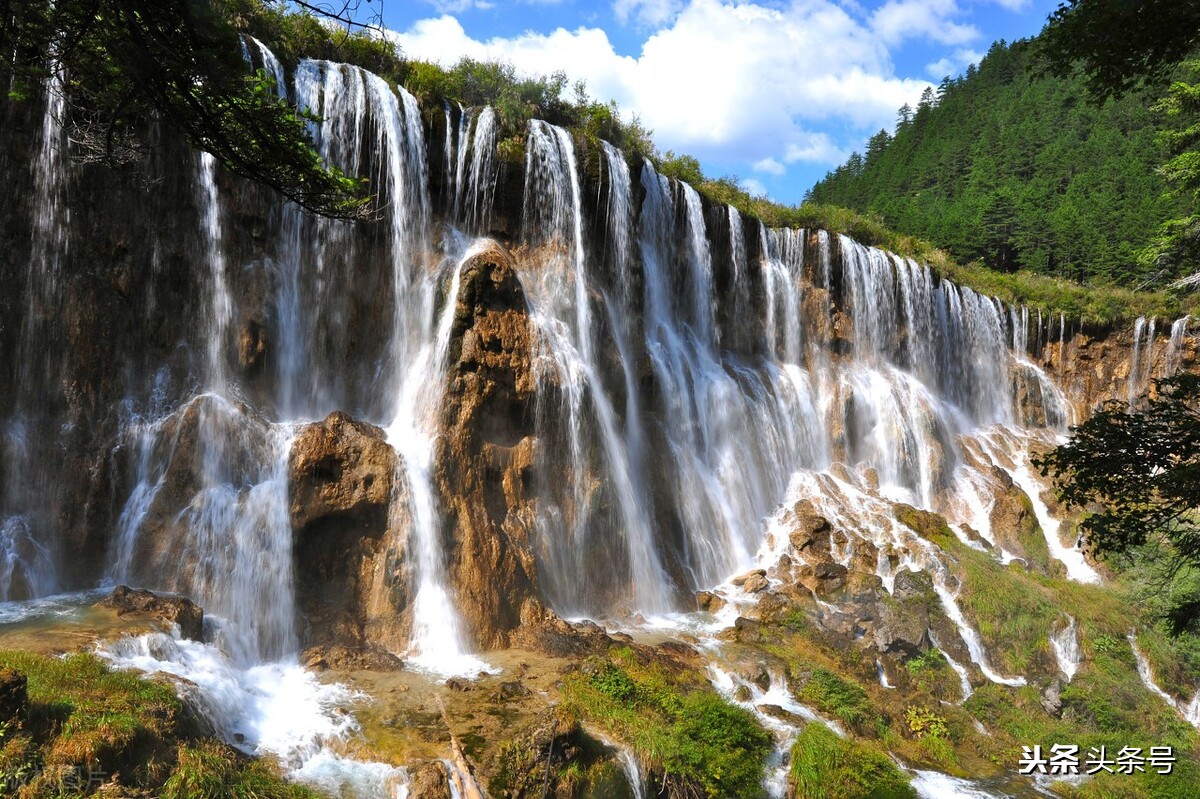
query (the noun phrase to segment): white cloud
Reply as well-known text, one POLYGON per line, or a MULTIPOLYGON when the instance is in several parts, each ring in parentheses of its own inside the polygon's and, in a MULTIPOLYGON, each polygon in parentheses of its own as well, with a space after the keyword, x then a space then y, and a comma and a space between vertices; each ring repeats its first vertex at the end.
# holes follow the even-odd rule
POLYGON ((988 0, 991 2, 1001 6, 1010 11, 1022 11, 1027 8, 1028 8, 1032 0, 988 0))
POLYGON ((896 77, 885 42, 831 0, 794 0, 783 10, 750 3, 736 5, 716 0, 692 0, 668 26, 649 36, 637 57, 618 55, 604 30, 586 27, 479 41, 468 36, 458 21, 448 16, 421 21, 396 37, 407 56, 450 64, 463 57, 507 59, 522 73, 544 74, 563 69, 572 80, 585 79, 593 97, 616 100, 625 112, 638 114, 661 148, 692 153, 702 160, 745 165, 777 163, 839 163, 847 152, 818 128, 835 128, 845 141, 857 143, 865 133, 892 126, 897 108, 906 102, 915 103, 929 82, 896 77))
POLYGON ((740 186, 747 191, 752 197, 767 197, 768 192, 764 184, 753 178, 740 179, 740 186))
POLYGON ((615 0, 612 7, 619 22, 627 23, 632 17, 645 26, 659 26, 667 22, 682 10, 683 4, 682 0, 615 0))
POLYGON ((444 14, 461 13, 473 9, 486 10, 494 8, 494 4, 488 0, 425 0, 429 5, 433 6, 436 11, 444 14))
POLYGON ((871 14, 871 27, 888 44, 898 44, 909 38, 922 37, 947 45, 959 45, 979 38, 980 32, 973 26, 956 22, 951 19, 962 13, 956 0, 890 0, 871 14))
POLYGON ((926 65, 926 71, 933 79, 941 81, 942 77, 959 75, 969 64, 978 64, 985 54, 978 51, 967 49, 958 49, 951 56, 947 56, 935 62, 926 65))
POLYGON ((845 161, 850 155, 850 150, 837 147, 826 133, 813 133, 805 135, 802 141, 790 143, 784 155, 784 161, 789 164, 799 162, 809 162, 821 164, 839 164, 845 161))
POLYGON ((777 176, 781 176, 786 173, 786 167, 774 158, 768 157, 759 160, 751 166, 754 171, 777 176))

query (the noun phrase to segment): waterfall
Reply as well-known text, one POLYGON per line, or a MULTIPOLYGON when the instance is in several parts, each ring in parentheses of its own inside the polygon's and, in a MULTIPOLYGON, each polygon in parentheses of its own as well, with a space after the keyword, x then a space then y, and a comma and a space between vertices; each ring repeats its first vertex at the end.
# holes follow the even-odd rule
POLYGON ((1072 680, 1082 662, 1083 657, 1079 642, 1078 631, 1075 619, 1068 615, 1066 625, 1059 631, 1050 635, 1050 642, 1058 663, 1059 669, 1068 682, 1072 680))
POLYGON ((1172 325, 1165 360, 1165 368, 1164 377, 1169 377, 1177 373, 1180 367, 1181 353, 1184 338, 1187 334, 1187 329, 1190 319, 1190 315, 1185 315, 1175 321, 1172 325))
POLYGON ((618 755, 622 769, 626 776, 633 799, 646 799, 646 790, 642 776, 641 766, 635 754, 630 749, 621 747, 618 755))
POLYGON ((441 517, 433 481, 436 415, 440 406, 455 306, 463 262, 475 252, 469 249, 454 267, 446 302, 438 317, 434 335, 426 338, 403 380, 395 417, 387 430, 387 439, 402 457, 397 484, 408 486, 409 548, 415 546, 416 595, 413 601, 413 624, 408 655, 413 663, 434 672, 444 674, 476 674, 487 665, 467 655, 465 638, 450 591, 444 580, 446 566, 441 544, 441 517))
POLYGON ((1155 681, 1151 665, 1147 657, 1138 645, 1135 631, 1131 630, 1127 635, 1137 666, 1137 672, 1144 686, 1159 697, 1174 709, 1179 710, 1178 704, 1174 698, 1160 687, 1155 681))
POLYGON ((1132 410, 1140 395, 1147 389, 1153 367, 1153 347, 1155 342, 1156 324, 1157 320, 1153 317, 1147 322, 1146 317, 1138 317, 1135 322, 1133 336, 1133 347, 1127 384, 1127 403, 1132 410))
POLYGON ((57 547, 51 545, 56 536, 46 523, 58 513, 60 487, 42 450, 55 450, 52 442, 63 435, 64 420, 59 417, 65 353, 59 315, 63 301, 61 265, 68 252, 69 242, 66 232, 71 217, 66 192, 68 138, 66 128, 68 82, 64 67, 52 58, 44 85, 44 104, 37 153, 31 164, 33 176, 32 239, 23 292, 25 301, 16 350, 8 359, 15 383, 12 414, 3 427, 2 453, 6 468, 0 472, 0 601, 48 594, 58 587, 57 547))
MULTIPOLYGON (((535 120, 530 126, 527 156, 527 180, 522 227, 525 238, 542 246, 546 260, 539 275, 523 275, 532 303, 532 314, 542 352, 538 352, 539 416, 542 425, 554 424, 558 408, 545 406, 541 398, 552 381, 562 393, 571 482, 555 509, 543 521, 543 556, 550 590, 565 609, 595 608, 595 596, 608 588, 591 580, 586 564, 597 543, 589 541, 591 514, 595 501, 590 494, 593 468, 610 477, 616 495, 625 546, 625 558, 636 607, 653 613, 671 607, 667 581, 653 542, 651 527, 630 456, 630 429, 622 428, 603 381, 593 326, 583 231, 583 209, 573 141, 565 130, 535 120), (594 443, 598 443, 604 456, 601 464, 588 463, 594 443), (564 522, 570 532, 565 542, 551 527, 564 522)), ((629 205, 628 184, 617 169, 613 192, 627 192, 613 200, 618 213, 629 205)), ((612 576, 597 574, 597 581, 612 576)))
POLYGON ((497 115, 491 107, 485 107, 478 116, 471 142, 471 161, 467 183, 467 191, 470 207, 465 213, 465 220, 468 230, 480 233, 485 232, 490 222, 498 174, 498 164, 496 155, 498 128, 497 115))

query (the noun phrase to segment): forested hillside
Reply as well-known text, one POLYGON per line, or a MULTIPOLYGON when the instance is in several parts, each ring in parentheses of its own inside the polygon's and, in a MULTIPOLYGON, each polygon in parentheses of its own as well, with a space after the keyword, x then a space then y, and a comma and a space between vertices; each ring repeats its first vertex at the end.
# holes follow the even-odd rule
POLYGON ((925 94, 917 109, 902 108, 894 136, 882 131, 870 140, 865 154, 856 154, 811 189, 810 200, 881 215, 887 224, 903 233, 925 238, 962 259, 980 259, 989 266, 1006 271, 1024 269, 1095 283, 1161 286, 1167 278, 1184 273, 1187 265, 1167 264, 1142 256, 1163 222, 1179 213, 1179 202, 1167 195, 1168 185, 1156 171, 1168 156, 1158 137, 1163 117, 1153 106, 1166 90, 1165 84, 1150 85, 1099 105, 1088 100, 1083 77, 1061 78, 1039 75, 1037 40, 995 44, 979 66, 925 94))

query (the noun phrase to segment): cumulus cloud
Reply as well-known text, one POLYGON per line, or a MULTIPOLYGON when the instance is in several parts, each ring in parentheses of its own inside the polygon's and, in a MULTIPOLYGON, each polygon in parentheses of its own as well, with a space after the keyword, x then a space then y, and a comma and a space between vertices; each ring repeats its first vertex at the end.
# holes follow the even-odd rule
POLYGON ((747 178, 740 181, 741 187, 754 197, 768 197, 766 186, 756 179, 752 178, 747 178))
POLYGON ((898 44, 909 38, 923 37, 946 45, 959 45, 977 39, 981 34, 974 26, 953 21, 954 17, 962 15, 957 0, 890 0, 871 14, 871 27, 881 39, 890 44, 898 44))
POLYGON ((926 72, 937 81, 946 76, 955 76, 962 72, 969 64, 978 64, 984 54, 978 51, 967 49, 958 49, 951 56, 947 56, 935 62, 926 65, 926 72))
POLYGON ((494 4, 488 0, 425 0, 439 13, 448 14, 461 13, 473 9, 486 10, 494 8, 494 4))
POLYGON ((623 23, 628 22, 631 18, 646 26, 658 26, 664 24, 677 14, 683 7, 683 0, 615 0, 612 7, 618 20, 623 23))
POLYGON ((805 161, 835 165, 847 151, 815 128, 833 125, 856 144, 865 133, 891 126, 899 105, 916 102, 928 81, 896 78, 886 45, 881 38, 832 0, 794 0, 785 8, 710 0, 691 0, 668 25, 649 36, 637 57, 619 55, 603 30, 589 27, 482 40, 469 37, 457 20, 448 16, 421 21, 395 36, 408 56, 451 64, 463 56, 506 59, 522 72, 541 74, 563 69, 572 80, 584 79, 594 97, 616 100, 626 113, 637 113, 661 147, 727 163, 767 165, 805 161))
POLYGON ((780 176, 786 173, 786 167, 774 158, 768 157, 759 160, 752 165, 754 171, 777 176, 780 176))

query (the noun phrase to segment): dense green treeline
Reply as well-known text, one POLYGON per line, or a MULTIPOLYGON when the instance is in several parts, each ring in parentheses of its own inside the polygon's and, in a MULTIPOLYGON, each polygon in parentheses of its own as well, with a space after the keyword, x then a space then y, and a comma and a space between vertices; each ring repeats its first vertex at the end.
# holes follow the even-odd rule
POLYGON ((1083 77, 1058 78, 1039 74, 1037 40, 994 45, 978 67, 926 94, 916 110, 902 109, 894 137, 882 131, 870 140, 865 156, 857 154, 810 190, 812 200, 880 215, 886 223, 904 233, 925 238, 963 260, 979 259, 999 271, 1025 269, 1098 284, 1159 285, 1180 271, 1181 265, 1167 267, 1142 255, 1162 223, 1179 212, 1178 201, 1167 196, 1167 184, 1156 170, 1168 157, 1160 138, 1161 116, 1153 107, 1167 86, 1151 85, 1100 104, 1089 102, 1083 77))

